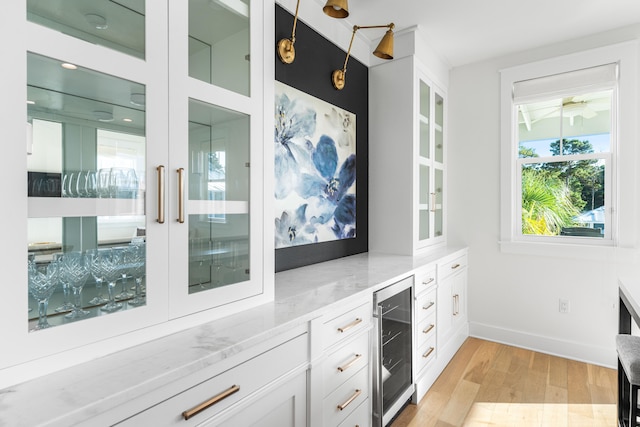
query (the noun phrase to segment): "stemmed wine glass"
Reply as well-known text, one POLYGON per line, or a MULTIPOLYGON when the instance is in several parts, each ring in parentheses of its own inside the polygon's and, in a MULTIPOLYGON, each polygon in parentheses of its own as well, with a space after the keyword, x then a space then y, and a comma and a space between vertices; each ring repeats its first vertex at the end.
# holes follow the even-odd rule
POLYGON ((96 177, 96 183, 97 193, 98 197, 103 198, 110 198, 110 168, 102 168, 98 170, 96 177))
POLYGON ((128 248, 124 247, 114 248, 114 250, 122 251, 122 261, 119 267, 121 278, 122 283, 121 292, 116 295, 115 299, 120 301, 129 299, 134 296, 127 288, 127 284, 128 276, 131 272, 131 266, 132 268, 128 254, 128 248))
MULTIPOLYGON (((70 299, 71 290, 68 282, 63 278, 62 274, 58 274, 58 279, 61 283, 62 288, 63 292, 63 304, 54 309, 56 313, 65 312, 72 310, 74 306, 70 299)), ((54 261, 57 261, 59 265, 59 268, 61 268, 61 260, 64 255, 63 253, 57 253, 53 255, 54 261)))
POLYGON ((82 309, 82 293, 83 287, 90 274, 89 265, 85 256, 82 252, 66 252, 60 259, 60 273, 62 280, 70 286, 73 292, 74 300, 72 311, 65 316, 66 319, 76 320, 87 316, 90 312, 82 309))
POLYGON ((123 251, 113 247, 112 249, 102 250, 98 252, 98 259, 100 263, 104 279, 108 282, 108 288, 109 302, 102 307, 101 310, 110 313, 118 310, 122 308, 122 303, 116 301, 114 295, 114 290, 117 280, 121 275, 120 267, 123 262, 123 251))
POLYGON ((96 290, 96 296, 88 302, 93 305, 100 305, 108 302, 108 299, 103 296, 102 291, 102 285, 104 280, 103 276, 102 265, 99 258, 99 253, 100 249, 91 249, 86 252, 87 261, 89 262, 89 267, 91 274, 95 280, 96 290))
POLYGON ((33 297, 38 301, 38 309, 39 315, 37 324, 32 331, 48 328, 51 326, 47 320, 47 312, 49 299, 52 295, 59 280, 58 276, 59 274, 58 262, 54 260, 48 264, 40 266, 36 265, 35 261, 29 261, 28 270, 28 279, 29 291, 33 297))
POLYGON ((127 249, 125 253, 125 264, 129 265, 129 271, 135 280, 135 295, 133 299, 127 302, 129 305, 136 306, 142 305, 146 303, 146 299, 142 293, 142 279, 145 273, 145 246, 144 242, 139 244, 131 244, 127 249))

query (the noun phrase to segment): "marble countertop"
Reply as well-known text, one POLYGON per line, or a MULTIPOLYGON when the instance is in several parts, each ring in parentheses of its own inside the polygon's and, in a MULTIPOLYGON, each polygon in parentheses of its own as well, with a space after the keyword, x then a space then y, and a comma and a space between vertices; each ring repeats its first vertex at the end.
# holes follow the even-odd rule
POLYGON ((636 324, 640 325, 640 279, 636 278, 621 278, 619 281, 619 294, 636 324))
POLYGON ((276 274, 275 298, 272 302, 151 341, 17 385, 0 390, 0 426, 74 425, 118 408, 125 410, 133 397, 146 395, 162 387, 166 387, 240 352, 318 317, 329 308, 371 295, 373 291, 380 289, 410 274, 415 270, 461 249, 457 248, 444 248, 425 256, 419 257, 366 253, 282 272, 276 274))

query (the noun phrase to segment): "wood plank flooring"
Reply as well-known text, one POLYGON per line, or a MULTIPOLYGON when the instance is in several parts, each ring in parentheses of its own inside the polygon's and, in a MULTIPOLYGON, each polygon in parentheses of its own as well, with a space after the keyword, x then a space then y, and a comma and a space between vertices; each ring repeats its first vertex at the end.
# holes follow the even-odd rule
POLYGON ((540 427, 601 427, 616 426, 617 375, 615 370, 469 337, 419 404, 406 407, 393 423, 391 427, 513 426, 540 427))

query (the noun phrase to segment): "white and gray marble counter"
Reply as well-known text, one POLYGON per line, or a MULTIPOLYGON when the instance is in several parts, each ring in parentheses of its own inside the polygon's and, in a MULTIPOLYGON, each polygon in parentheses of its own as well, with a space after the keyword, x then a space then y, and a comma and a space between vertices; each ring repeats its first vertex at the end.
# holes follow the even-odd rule
POLYGON ((275 298, 273 302, 154 340, 14 386, 0 390, 0 426, 72 425, 84 422, 99 414, 127 407, 133 397, 145 395, 198 372, 240 352, 318 317, 329 308, 368 295, 410 274, 416 269, 462 248, 446 248, 422 257, 415 257, 365 253, 283 272, 276 274, 275 298))

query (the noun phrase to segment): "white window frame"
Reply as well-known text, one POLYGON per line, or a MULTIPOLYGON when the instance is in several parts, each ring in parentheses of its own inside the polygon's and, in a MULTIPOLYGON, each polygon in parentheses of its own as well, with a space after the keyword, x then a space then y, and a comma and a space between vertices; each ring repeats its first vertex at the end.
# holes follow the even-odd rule
POLYGON ((595 258, 601 257, 604 252, 620 247, 634 247, 636 243, 636 214, 637 187, 635 169, 638 163, 637 134, 638 67, 637 62, 638 42, 634 41, 609 46, 501 70, 501 206, 500 245, 503 252, 546 255, 560 255, 584 258, 591 255, 595 258), (523 235, 521 225, 521 160, 518 155, 518 125, 517 112, 513 100, 513 84, 517 82, 594 67, 617 62, 619 67, 618 90, 614 90, 613 103, 617 94, 617 114, 612 113, 616 118, 612 122, 611 137, 612 145, 606 167, 609 182, 608 233, 604 238, 574 238, 566 236, 543 236, 523 235))

